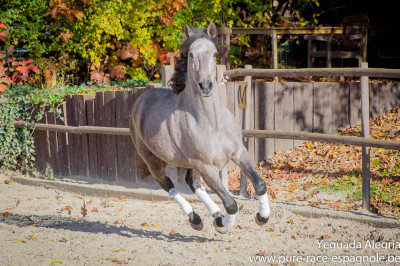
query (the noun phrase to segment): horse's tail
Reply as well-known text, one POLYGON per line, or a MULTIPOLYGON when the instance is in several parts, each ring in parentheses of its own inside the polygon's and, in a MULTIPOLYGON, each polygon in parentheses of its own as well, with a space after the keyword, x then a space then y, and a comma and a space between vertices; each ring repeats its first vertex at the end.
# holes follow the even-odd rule
MULTIPOLYGON (((141 158, 142 157, 138 156, 136 158, 136 167, 138 171, 139 177, 140 175, 142 179, 146 178, 152 175, 149 170, 147 165, 146 164, 141 158)), ((163 168, 165 169, 167 166, 169 164, 163 161, 163 168)))

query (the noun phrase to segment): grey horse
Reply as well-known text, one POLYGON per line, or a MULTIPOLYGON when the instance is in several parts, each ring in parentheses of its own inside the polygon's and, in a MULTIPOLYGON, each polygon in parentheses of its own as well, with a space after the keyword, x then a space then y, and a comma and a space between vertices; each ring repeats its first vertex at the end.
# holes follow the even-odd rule
POLYGON ((154 88, 143 93, 137 100, 132 110, 130 122, 130 130, 134 145, 147 167, 150 174, 154 176, 158 182, 180 206, 185 214, 189 216, 189 220, 192 227, 197 230, 201 230, 203 226, 202 220, 194 211, 191 205, 183 198, 170 179, 165 174, 165 167, 169 164, 188 169, 185 179, 191 189, 207 207, 214 220, 213 225, 219 233, 226 233, 233 225, 238 208, 236 201, 230 196, 219 177, 219 171, 231 160, 238 164, 251 181, 255 189, 259 203, 259 210, 255 219, 258 225, 263 225, 268 221, 270 213, 266 184, 260 177, 253 165, 252 160, 243 144, 241 130, 232 114, 221 102, 216 72, 216 60, 217 50, 216 45, 217 29, 215 24, 211 22, 207 29, 200 29, 185 27, 184 35, 186 39, 180 49, 180 57, 177 61, 174 73, 169 83, 172 88, 154 88), (208 187, 220 197, 226 210, 226 215, 221 215, 220 208, 212 200, 201 183, 202 177, 208 187))

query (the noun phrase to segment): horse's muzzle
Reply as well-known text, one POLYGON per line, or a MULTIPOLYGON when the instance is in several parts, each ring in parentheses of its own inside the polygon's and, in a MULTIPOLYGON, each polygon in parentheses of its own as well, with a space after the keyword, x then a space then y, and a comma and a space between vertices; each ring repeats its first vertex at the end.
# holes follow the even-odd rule
POLYGON ((201 96, 206 97, 208 97, 212 95, 213 87, 213 83, 211 81, 207 80, 206 80, 198 83, 199 90, 201 94, 201 96))

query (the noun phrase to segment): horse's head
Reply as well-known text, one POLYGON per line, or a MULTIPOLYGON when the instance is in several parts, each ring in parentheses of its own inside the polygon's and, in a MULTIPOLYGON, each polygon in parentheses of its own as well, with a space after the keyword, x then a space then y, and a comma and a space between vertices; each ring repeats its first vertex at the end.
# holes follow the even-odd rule
MULTIPOLYGON (((188 72, 190 73, 188 78, 192 78, 194 82, 197 91, 200 95, 204 97, 208 97, 212 95, 213 90, 216 85, 216 62, 217 50, 215 44, 212 40, 216 38, 217 34, 217 29, 215 24, 211 22, 208 27, 206 33, 205 31, 207 37, 201 37, 194 41, 189 48, 188 53, 188 72)), ((195 36, 196 32, 190 29, 186 25, 185 30, 185 34, 189 39, 193 36, 195 36)))
POLYGON ((207 29, 201 29, 189 28, 186 24, 184 34, 185 40, 180 49, 180 56, 177 60, 174 73, 169 83, 175 93, 179 93, 184 89, 188 82, 195 92, 205 97, 211 96, 214 88, 216 85, 216 57, 217 53, 216 44, 217 30, 216 25, 211 21, 207 29))

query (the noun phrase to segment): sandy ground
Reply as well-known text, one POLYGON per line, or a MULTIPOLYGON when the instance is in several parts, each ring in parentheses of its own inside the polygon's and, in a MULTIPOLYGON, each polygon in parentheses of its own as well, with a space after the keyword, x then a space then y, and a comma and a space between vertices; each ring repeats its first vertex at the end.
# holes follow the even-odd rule
POLYGON ((0 265, 50 265, 54 264, 75 265, 113 265, 118 264, 141 265, 245 265, 257 264, 251 259, 276 259, 275 263, 263 263, 268 265, 295 260, 295 265, 309 265, 319 261, 323 264, 353 265, 359 262, 364 265, 385 263, 389 265, 400 264, 400 228, 378 228, 353 221, 328 218, 308 218, 294 214, 283 204, 272 203, 272 217, 267 225, 260 227, 253 221, 258 208, 255 200, 239 200, 240 211, 237 217, 236 224, 228 234, 222 235, 217 233, 212 226, 213 219, 202 204, 194 202, 193 207, 202 218, 205 225, 203 231, 194 231, 189 225, 187 219, 177 204, 171 201, 146 201, 129 198, 105 198, 81 195, 53 189, 23 185, 16 182, 8 183, 9 177, 0 173, 0 265))

